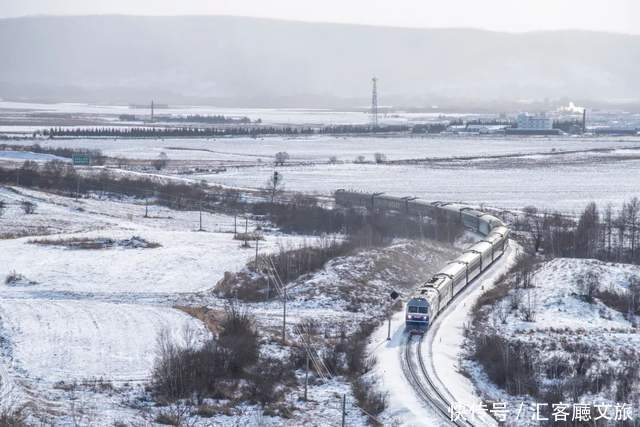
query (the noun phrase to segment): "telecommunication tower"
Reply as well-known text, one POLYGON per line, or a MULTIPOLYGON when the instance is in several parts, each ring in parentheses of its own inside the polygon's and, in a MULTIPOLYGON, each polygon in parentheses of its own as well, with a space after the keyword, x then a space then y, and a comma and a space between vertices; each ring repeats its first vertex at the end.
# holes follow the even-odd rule
POLYGON ((378 128, 378 109, 377 86, 377 78, 373 76, 372 81, 372 95, 371 114, 372 124, 374 128, 378 128))

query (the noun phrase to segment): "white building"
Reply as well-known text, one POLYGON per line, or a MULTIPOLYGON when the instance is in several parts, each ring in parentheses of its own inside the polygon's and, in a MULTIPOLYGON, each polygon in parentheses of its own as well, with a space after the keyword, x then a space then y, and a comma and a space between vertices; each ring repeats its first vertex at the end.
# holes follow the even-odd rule
POLYGON ((526 113, 522 113, 517 116, 517 128, 525 130, 551 130, 553 127, 553 121, 551 118, 547 118, 544 114, 535 115, 531 115, 526 113))

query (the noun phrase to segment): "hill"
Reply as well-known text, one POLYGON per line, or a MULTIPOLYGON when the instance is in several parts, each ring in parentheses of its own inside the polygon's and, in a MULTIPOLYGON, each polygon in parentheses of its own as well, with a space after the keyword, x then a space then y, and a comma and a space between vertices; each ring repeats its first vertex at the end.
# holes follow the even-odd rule
POLYGON ((426 105, 455 101, 486 102, 552 98, 611 100, 640 98, 640 81, 635 77, 640 61, 640 36, 578 31, 539 32, 516 34, 467 29, 412 29, 320 23, 309 23, 238 17, 216 16, 144 17, 138 16, 41 16, 0 20, 0 39, 11 42, 0 44, 0 97, 15 99, 120 102, 148 101, 151 97, 172 103, 212 103, 232 105, 288 106, 368 105, 371 75, 380 78, 381 104, 426 105))

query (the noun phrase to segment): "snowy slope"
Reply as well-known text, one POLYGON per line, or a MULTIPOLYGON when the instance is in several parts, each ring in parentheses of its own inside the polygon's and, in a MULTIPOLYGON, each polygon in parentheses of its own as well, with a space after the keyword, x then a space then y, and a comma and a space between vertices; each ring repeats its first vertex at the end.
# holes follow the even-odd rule
POLYGON ((201 340, 208 334, 200 322, 182 312, 170 308, 124 304, 116 304, 88 301, 56 301, 0 299, 0 308, 3 336, 11 350, 11 369, 37 381, 51 383, 57 381, 80 381, 84 379, 101 378, 108 380, 140 380, 148 377, 155 357, 156 339, 159 332, 165 328, 180 343, 185 326, 192 328, 201 340))
MULTIPOLYGON (((560 258, 542 263, 533 276, 533 288, 518 291, 523 293, 523 305, 527 303, 530 294, 534 309, 534 321, 526 321, 520 310, 500 308, 509 306, 508 301, 491 306, 486 311, 486 320, 471 334, 499 327, 501 335, 510 343, 525 343, 537 367, 541 371, 536 378, 541 387, 570 387, 575 384, 575 390, 563 398, 573 401, 589 404, 630 404, 634 407, 640 400, 640 388, 631 376, 631 390, 621 401, 616 397, 620 379, 628 376, 623 369, 630 363, 635 364, 639 356, 640 336, 632 318, 608 306, 596 297, 592 303, 587 300, 577 280, 588 271, 597 274, 599 289, 622 294, 628 289, 630 277, 640 277, 640 268, 636 266, 581 259, 560 258), (578 386, 582 380, 588 381, 601 377, 611 382, 603 381, 598 390, 578 386), (547 370, 559 361, 566 364, 564 373, 552 378, 547 370), (575 367, 584 364, 584 371, 578 375, 575 367)), ((479 363, 468 357, 463 363, 464 369, 481 395, 485 398, 509 403, 510 408, 516 408, 521 402, 525 402, 526 417, 530 417, 535 399, 528 395, 516 396, 510 395, 492 383, 479 363)), ((511 298, 515 291, 511 290, 506 298, 511 298)))

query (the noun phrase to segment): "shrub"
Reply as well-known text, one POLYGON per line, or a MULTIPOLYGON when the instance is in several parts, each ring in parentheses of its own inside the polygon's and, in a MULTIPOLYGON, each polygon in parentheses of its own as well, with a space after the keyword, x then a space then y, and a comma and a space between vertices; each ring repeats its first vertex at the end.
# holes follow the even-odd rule
POLYGON ((278 385, 287 382, 295 382, 295 377, 292 369, 281 361, 270 356, 260 360, 251 373, 250 378, 252 385, 250 389, 250 398, 259 403, 263 406, 269 403, 279 401, 282 395, 282 390, 278 390, 278 385))
POLYGON ((247 367, 253 364, 258 360, 259 352, 259 342, 254 320, 246 311, 238 309, 234 303, 226 307, 226 314, 220 325, 221 331, 218 338, 219 347, 223 354, 228 369, 231 374, 238 374, 247 367))
POLYGON ((36 204, 32 202, 28 201, 22 201, 21 203, 21 207, 24 213, 27 214, 34 214, 36 209, 36 204))
POLYGON ((524 342, 509 342, 501 336, 494 334, 476 334, 475 339, 475 357, 482 366, 490 379, 497 385, 505 389, 508 393, 516 395, 527 393, 536 395, 538 389, 535 377, 536 372, 534 368, 535 354, 524 342))
POLYGON ((24 412, 24 407, 18 408, 7 407, 0 409, 0 426, 7 427, 27 427, 28 425, 24 412))
POLYGON ((244 312, 237 310, 233 305, 226 309, 225 317, 220 324, 221 331, 218 339, 210 339, 199 347, 189 336, 189 331, 185 333, 185 345, 179 346, 172 340, 167 331, 162 331, 158 338, 158 353, 152 374, 151 386, 156 395, 169 400, 190 397, 194 395, 200 400, 206 396, 223 396, 222 381, 238 379, 245 374, 245 369, 257 361, 259 350, 258 338, 253 319, 244 312))
MULTIPOLYGON (((352 383, 353 394, 358 403, 358 405, 368 413, 374 416, 378 415, 386 409, 387 405, 387 393, 376 391, 373 386, 361 378, 359 378, 352 383)), ((374 420, 372 425, 377 425, 374 420)))

